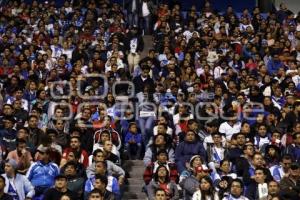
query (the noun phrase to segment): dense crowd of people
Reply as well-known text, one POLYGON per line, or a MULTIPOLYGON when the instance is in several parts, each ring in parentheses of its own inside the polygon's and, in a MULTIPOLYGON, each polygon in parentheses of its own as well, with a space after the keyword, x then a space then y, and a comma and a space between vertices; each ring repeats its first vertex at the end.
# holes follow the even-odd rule
POLYGON ((173 1, 172 5, 163 1, 133 0, 124 1, 124 7, 106 0, 66 0, 62 7, 56 7, 55 1, 45 1, 41 3, 35 0, 30 4, 15 0, 1 1, 0 14, 0 111, 0 160, 1 164, 0 189, 0 199, 11 200, 37 199, 54 200, 104 200, 123 199, 124 190, 128 175, 122 168, 123 160, 142 160, 145 166, 143 191, 150 200, 220 200, 300 200, 300 13, 292 13, 283 2, 279 9, 263 14, 258 7, 238 13, 229 5, 225 12, 215 11, 208 0, 199 11, 193 5, 188 12, 183 12, 179 2, 173 1), (143 35, 151 35, 153 39, 153 49, 144 48, 143 35), (142 51, 147 51, 148 55, 142 58, 142 51))

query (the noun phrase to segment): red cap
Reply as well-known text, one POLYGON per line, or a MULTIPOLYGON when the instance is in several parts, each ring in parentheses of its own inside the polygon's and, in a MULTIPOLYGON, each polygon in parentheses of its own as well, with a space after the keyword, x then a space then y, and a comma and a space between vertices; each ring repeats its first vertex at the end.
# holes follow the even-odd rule
POLYGON ((195 169, 194 169, 196 173, 205 172, 210 173, 212 170, 206 167, 208 166, 205 165, 201 165, 203 166, 195 167, 195 169))

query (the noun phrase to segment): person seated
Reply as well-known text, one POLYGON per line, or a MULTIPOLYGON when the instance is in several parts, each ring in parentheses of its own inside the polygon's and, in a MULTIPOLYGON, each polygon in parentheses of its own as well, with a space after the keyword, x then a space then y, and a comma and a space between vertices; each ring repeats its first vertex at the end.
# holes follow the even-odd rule
POLYGON ((9 152, 7 156, 7 159, 12 159, 16 161, 18 166, 18 170, 17 171, 22 174, 26 174, 27 171, 30 166, 33 162, 33 159, 30 152, 27 149, 27 145, 25 140, 23 139, 17 139, 16 142, 16 146, 17 146, 16 150, 9 152))
POLYGON ((229 194, 225 196, 222 200, 241 199, 239 200, 249 200, 248 198, 243 195, 244 190, 244 186, 243 182, 239 179, 233 179, 230 185, 230 187, 229 194))
POLYGON ((50 161, 50 148, 42 145, 40 145, 37 149, 37 151, 39 155, 37 156, 41 159, 32 164, 28 170, 26 176, 30 182, 31 182, 34 187, 35 193, 35 197, 38 198, 42 197, 43 193, 54 185, 55 177, 59 174, 59 170, 58 166, 54 163, 50 161))
POLYGON ((45 192, 43 200, 60 200, 63 195, 68 195, 70 198, 70 200, 76 200, 77 198, 75 194, 75 193, 68 189, 67 184, 67 177, 64 175, 59 175, 55 177, 55 184, 53 188, 50 188, 45 192))
POLYGON ((220 167, 220 162, 225 158, 227 153, 227 149, 222 145, 222 134, 218 132, 214 132, 216 133, 212 133, 212 135, 213 143, 209 144, 207 147, 208 164, 212 170, 220 167))
POLYGON ((178 183, 179 179, 177 168, 175 163, 168 161, 168 153, 164 150, 160 150, 157 154, 156 159, 157 157, 157 160, 146 167, 146 168, 143 175, 145 184, 148 185, 152 178, 153 178, 153 174, 155 174, 158 167, 158 166, 163 165, 167 167, 169 171, 170 176, 170 180, 176 183, 178 183))
MULTIPOLYGON (((111 141, 111 136, 109 132, 109 130, 103 130, 99 136, 100 136, 99 142, 95 143, 93 146, 93 152, 98 149, 103 149, 104 144, 107 140, 111 141)), ((113 144, 112 152, 119 157, 120 157, 120 155, 119 151, 118 151, 116 146, 113 144)))
POLYGON ((194 200, 211 199, 218 200, 220 199, 218 193, 214 187, 212 179, 208 176, 203 176, 199 181, 200 183, 197 191, 195 192, 194 193, 192 199, 194 200))
POLYGON ((185 179, 186 180, 182 181, 180 185, 183 190, 183 193, 184 199, 188 200, 192 200, 193 195, 198 189, 200 184, 200 180, 204 177, 209 175, 212 170, 208 169, 206 165, 200 165, 202 166, 195 167, 193 170, 193 174, 185 179))
POLYGON ((62 173, 67 179, 67 188, 75 195, 77 199, 81 199, 83 196, 83 188, 85 181, 85 177, 84 177, 77 173, 77 163, 74 161, 70 161, 66 163, 64 167, 65 168, 63 173, 62 173))
POLYGON ((254 174, 254 178, 252 179, 247 187, 245 194, 246 197, 250 199, 248 200, 262 199, 267 197, 268 195, 268 187, 267 182, 269 181, 267 175, 268 170, 266 168, 258 167, 255 170, 254 174))
POLYGON ((230 177, 231 180, 237 178, 237 174, 233 172, 232 163, 227 159, 223 159, 220 163, 220 167, 216 170, 217 174, 216 180, 220 180, 222 177, 227 176, 225 177, 230 177))
POLYGON ((179 195, 176 183, 170 180, 169 173, 169 171, 165 165, 162 165, 158 166, 155 174, 152 180, 147 186, 147 193, 148 197, 150 200, 154 200, 155 198, 155 191, 159 188, 163 189, 166 193, 169 199, 179 200, 179 195))
POLYGON ((80 163, 80 158, 81 154, 80 153, 75 151, 70 151, 72 152, 69 152, 67 159, 67 163, 63 166, 60 168, 60 172, 63 173, 65 172, 67 166, 66 164, 71 162, 71 163, 75 164, 76 172, 77 176, 79 176, 85 178, 86 178, 87 174, 86 176, 86 169, 82 163, 80 163))
POLYGON ((275 181, 280 182, 281 179, 288 176, 290 167, 291 167, 292 162, 292 158, 291 155, 287 154, 283 155, 283 156, 279 165, 275 165, 269 168, 270 172, 272 176, 275 181))
POLYGON ((93 153, 92 164, 88 167, 86 171, 88 179, 95 175, 95 163, 99 162, 97 161, 102 161, 106 162, 107 166, 107 170, 108 174, 114 176, 118 178, 119 183, 123 183, 125 178, 125 171, 119 166, 115 164, 109 160, 105 160, 105 155, 103 151, 99 149, 93 153))
POLYGON ((87 196, 89 192, 93 190, 95 187, 95 179, 97 175, 99 175, 106 176, 108 179, 108 183, 106 187, 107 190, 111 192, 115 195, 119 197, 120 195, 120 186, 117 179, 116 178, 112 176, 107 174, 107 166, 106 162, 102 161, 97 161, 99 162, 95 163, 95 175, 88 179, 87 180, 84 187, 84 191, 85 195, 83 196, 87 196))
POLYGON ((174 149, 167 143, 167 139, 166 135, 161 134, 157 134, 159 135, 154 136, 154 143, 147 148, 145 153, 143 161, 144 161, 144 165, 145 167, 152 163, 153 162, 155 162, 157 153, 160 150, 166 150, 168 153, 168 157, 170 162, 175 162, 175 156, 174 149))
POLYGON ((125 152, 124 153, 128 156, 129 160, 139 159, 141 155, 142 145, 142 137, 141 133, 138 132, 137 126, 135 122, 131 122, 129 125, 129 127, 127 133, 125 134, 124 149, 125 152))
MULTIPOLYGON (((107 115, 107 116, 104 117, 103 126, 101 126, 101 128, 95 132, 94 137, 94 144, 99 143, 101 136, 103 130, 108 130, 110 135, 111 140, 118 150, 120 149, 122 144, 121 143, 120 134, 113 128, 115 127, 111 125, 112 121, 111 117, 107 115)), ((96 128, 97 130, 97 127, 96 128)))
POLYGON ((70 147, 65 148, 63 152, 62 158, 60 163, 60 167, 64 166, 64 165, 67 161, 68 154, 72 151, 75 152, 79 152, 80 154, 80 163, 82 163, 86 169, 87 165, 88 167, 88 154, 85 150, 81 148, 81 144, 80 139, 81 138, 77 137, 74 136, 70 138, 70 147))
POLYGON ((202 143, 199 140, 195 132, 190 130, 186 133, 184 141, 180 143, 179 144, 176 148, 175 153, 176 162, 178 169, 180 173, 186 169, 186 165, 185 167, 186 162, 189 162, 192 156, 195 155, 200 155, 203 160, 206 160, 207 156, 207 155, 202 143))
POLYGON ((115 195, 111 192, 106 189, 108 184, 108 180, 107 176, 98 174, 95 177, 95 179, 94 188, 99 190, 101 195, 104 198, 102 199, 109 200, 115 200, 115 195))

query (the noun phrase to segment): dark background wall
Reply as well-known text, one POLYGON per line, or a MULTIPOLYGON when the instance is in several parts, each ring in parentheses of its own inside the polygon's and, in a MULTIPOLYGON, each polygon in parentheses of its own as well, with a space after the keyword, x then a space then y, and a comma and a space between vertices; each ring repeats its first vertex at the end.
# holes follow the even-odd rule
MULTIPOLYGON (((225 11, 228 5, 232 5, 237 12, 241 12, 244 8, 252 9, 254 8, 256 4, 256 0, 210 0, 213 6, 213 8, 219 11, 225 11)), ((166 2, 173 3, 176 1, 180 3, 182 7, 182 10, 186 11, 190 10, 189 9, 192 5, 196 5, 197 9, 200 11, 203 6, 205 0, 163 0, 166 2)), ((63 4, 64 0, 56 0, 57 5, 59 6, 63 4)), ((111 2, 116 2, 121 4, 122 6, 123 4, 123 0, 111 0, 111 2)), ((161 0, 152 0, 156 3, 157 2, 161 2, 161 0)), ((28 3, 32 2, 32 0, 25 0, 25 2, 29 2, 28 3)), ((44 2, 46 0, 37 0, 40 2, 44 2)))

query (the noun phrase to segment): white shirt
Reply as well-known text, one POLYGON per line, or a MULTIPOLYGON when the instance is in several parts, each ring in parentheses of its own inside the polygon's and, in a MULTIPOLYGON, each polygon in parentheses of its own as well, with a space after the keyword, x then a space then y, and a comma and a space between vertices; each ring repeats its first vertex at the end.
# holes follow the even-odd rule
POLYGON ((145 17, 149 16, 150 14, 150 10, 149 10, 147 2, 143 2, 142 7, 142 16, 145 17))
POLYGON ((240 122, 236 122, 233 126, 229 125, 228 122, 224 122, 220 125, 219 130, 219 132, 226 135, 226 139, 229 140, 231 139, 232 135, 240 132, 241 128, 241 124, 240 122))

